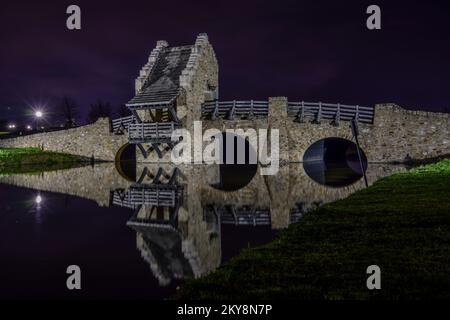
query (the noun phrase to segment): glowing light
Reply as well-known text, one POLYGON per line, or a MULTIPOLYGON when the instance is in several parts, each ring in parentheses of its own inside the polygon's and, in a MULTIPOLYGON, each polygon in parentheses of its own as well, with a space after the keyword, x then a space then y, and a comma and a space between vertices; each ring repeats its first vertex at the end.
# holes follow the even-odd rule
POLYGON ((42 197, 39 195, 37 195, 35 199, 36 204, 40 204, 42 201, 42 197))
POLYGON ((32 129, 31 125, 27 125, 26 127, 29 131, 30 130, 32 129))
POLYGON ((8 127, 9 129, 13 129, 17 127, 16 126, 15 124, 9 124, 8 127))
POLYGON ((41 118, 43 115, 42 111, 39 111, 39 110, 35 112, 35 116, 38 118, 41 118))

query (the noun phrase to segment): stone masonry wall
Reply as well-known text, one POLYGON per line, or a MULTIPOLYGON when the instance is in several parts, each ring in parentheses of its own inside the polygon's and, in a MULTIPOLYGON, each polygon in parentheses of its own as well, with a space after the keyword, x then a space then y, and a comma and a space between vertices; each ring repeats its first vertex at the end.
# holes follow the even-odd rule
POLYGON ((402 108, 395 104, 379 104, 375 106, 375 118, 374 125, 359 131, 364 142, 363 146, 367 151, 368 155, 370 155, 369 160, 375 162, 404 161, 406 157, 410 157, 414 159, 421 159, 434 157, 450 154, 450 114, 418 111, 409 111, 402 108))
POLYGON ((89 157, 93 157, 97 160, 104 160, 113 161, 118 150, 122 146, 128 142, 127 135, 114 135, 110 130, 110 122, 108 118, 101 118, 95 123, 79 127, 65 130, 33 134, 25 136, 8 139, 4 139, 0 140, 0 147, 38 147, 44 150, 60 152, 89 157))
MULTIPOLYGON (((186 93, 186 116, 182 121, 183 127, 187 129, 191 132, 191 136, 194 137, 193 132, 193 122, 201 119, 201 105, 205 102, 209 88, 212 87, 218 87, 218 63, 213 49, 206 34, 200 34, 197 38, 192 56, 185 70, 180 78, 180 83, 186 93)), ((194 152, 202 152, 201 148, 200 150, 192 150, 192 156, 194 157, 194 152)))
POLYGON ((95 201, 100 206, 110 206, 111 200, 111 191, 118 189, 127 189, 132 183, 124 179, 117 171, 112 163, 100 163, 93 166, 85 166, 68 170, 62 170, 43 172, 37 175, 18 175, 0 176, 0 183, 44 191, 71 195, 95 201))
MULTIPOLYGON (((359 142, 367 157, 369 162, 403 162, 409 157, 415 159, 425 159, 450 154, 450 114, 406 110, 394 104, 377 104, 375 108, 374 124, 359 124, 359 142)), ((342 121, 339 126, 334 126, 331 122, 323 121, 319 124, 308 121, 301 123, 294 122, 292 118, 287 116, 287 99, 283 97, 269 98, 269 117, 264 119, 257 119, 252 121, 226 120, 204 121, 203 128, 216 128, 222 131, 239 128, 270 129, 279 129, 280 162, 302 162, 305 151, 316 141, 330 137, 337 137, 354 141, 349 122, 342 121)))

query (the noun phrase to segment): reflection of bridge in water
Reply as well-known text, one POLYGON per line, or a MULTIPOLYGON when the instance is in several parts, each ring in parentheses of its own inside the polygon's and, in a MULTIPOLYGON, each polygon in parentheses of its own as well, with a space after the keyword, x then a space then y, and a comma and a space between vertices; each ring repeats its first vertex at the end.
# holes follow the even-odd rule
MULTIPOLYGON (((151 183, 143 184, 142 182, 144 175, 134 184, 133 184, 126 190, 122 189, 118 189, 113 192, 113 204, 130 208, 135 209, 143 205, 150 205, 158 207, 163 206, 176 207, 179 203, 178 199, 182 196, 183 187, 177 184, 178 168, 175 168, 167 183, 162 183, 160 179, 163 171, 160 167, 157 174, 151 183)), ((149 168, 145 167, 143 172, 146 174, 149 168)))
MULTIPOLYGON (((138 174, 135 181, 130 181, 121 176, 111 163, 103 163, 98 165, 53 172, 45 172, 38 175, 17 175, 0 177, 0 183, 4 183, 44 191, 63 193, 95 201, 101 206, 120 206, 131 210, 127 225, 136 231, 136 245, 143 257, 162 286, 174 280, 201 276, 217 268, 222 261, 221 232, 224 225, 233 225, 239 228, 246 226, 258 228, 264 226, 279 229, 299 220, 305 212, 322 204, 340 199, 365 186, 361 180, 351 185, 338 188, 332 188, 316 183, 305 172, 302 164, 290 164, 281 167, 276 176, 263 176, 259 174, 260 168, 247 186, 235 191, 223 191, 213 187, 221 177, 217 166, 195 165, 176 166, 169 164, 137 164, 136 170, 138 174)), ((370 164, 367 170, 368 180, 370 184, 379 179, 401 169, 397 166, 370 164)))
POLYGON ((233 205, 219 206, 213 205, 209 205, 204 208, 204 213, 205 217, 214 216, 217 222, 223 224, 227 224, 249 226, 271 225, 270 214, 270 210, 266 208, 260 209, 255 206, 245 206, 241 207, 233 205))

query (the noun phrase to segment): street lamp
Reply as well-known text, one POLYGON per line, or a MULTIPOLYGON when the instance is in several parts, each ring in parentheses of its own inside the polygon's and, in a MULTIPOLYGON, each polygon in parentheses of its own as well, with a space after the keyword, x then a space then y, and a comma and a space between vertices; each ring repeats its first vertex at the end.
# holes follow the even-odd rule
POLYGON ((43 112, 39 110, 37 110, 36 112, 35 110, 36 124, 36 129, 39 130, 39 119, 43 117, 43 112))

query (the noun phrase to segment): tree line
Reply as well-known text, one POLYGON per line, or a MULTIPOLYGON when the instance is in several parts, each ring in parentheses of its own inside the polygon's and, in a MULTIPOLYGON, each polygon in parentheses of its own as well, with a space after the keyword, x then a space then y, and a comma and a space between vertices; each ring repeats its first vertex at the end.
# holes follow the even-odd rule
POLYGON ((82 113, 80 107, 75 100, 69 96, 63 96, 59 101, 50 108, 42 110, 44 114, 43 118, 38 119, 32 114, 25 115, 21 112, 11 114, 9 118, 0 118, 0 133, 9 132, 31 133, 37 130, 56 130, 60 128, 69 128, 96 122, 100 118, 106 117, 113 118, 125 117, 132 114, 125 105, 121 105, 114 107, 108 102, 103 101, 100 99, 90 105, 86 116, 84 109, 82 113), (10 126, 14 123, 14 127, 10 126))
MULTIPOLYGON (((99 118, 106 117, 114 118, 123 117, 131 115, 131 113, 127 107, 122 104, 115 108, 113 108, 109 102, 105 102, 99 99, 95 102, 91 104, 88 113, 86 117, 85 122, 90 123, 96 122, 99 118)), ((79 107, 75 100, 65 95, 57 106, 56 112, 59 120, 63 122, 64 127, 70 128, 78 125, 81 120, 80 117, 79 107)))

